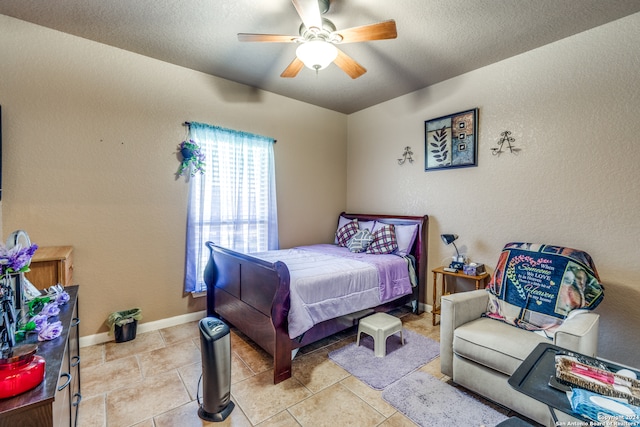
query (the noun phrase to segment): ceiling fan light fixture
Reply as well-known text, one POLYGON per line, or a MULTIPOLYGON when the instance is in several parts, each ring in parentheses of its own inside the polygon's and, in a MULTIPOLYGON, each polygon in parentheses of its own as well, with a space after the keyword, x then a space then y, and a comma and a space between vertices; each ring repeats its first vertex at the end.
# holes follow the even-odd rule
POLYGON ((316 71, 324 69, 336 59, 338 52, 336 47, 331 43, 321 40, 313 40, 302 43, 296 50, 296 56, 309 68, 316 71))

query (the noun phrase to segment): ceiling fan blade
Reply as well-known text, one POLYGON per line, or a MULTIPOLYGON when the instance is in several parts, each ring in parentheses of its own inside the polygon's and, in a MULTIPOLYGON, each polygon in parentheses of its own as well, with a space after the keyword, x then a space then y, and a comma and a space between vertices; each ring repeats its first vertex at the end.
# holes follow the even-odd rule
POLYGON ((375 40, 392 39, 397 38, 396 24, 394 20, 388 20, 382 22, 356 27, 349 28, 344 30, 337 31, 334 33, 341 35, 342 39, 341 43, 349 43, 375 40))
POLYGON ((322 30, 322 22, 319 5, 317 0, 291 0, 296 10, 304 24, 308 28, 316 27, 322 30))
POLYGON ((368 71, 361 65, 338 48, 338 54, 334 62, 334 63, 346 73, 353 79, 356 79, 368 71))
POLYGON ((297 75, 304 66, 304 63, 296 56, 286 69, 282 72, 281 77, 286 78, 292 78, 297 76, 297 75))
POLYGON ((293 42, 300 37, 288 35, 266 34, 239 33, 238 33, 238 40, 242 42, 293 42))

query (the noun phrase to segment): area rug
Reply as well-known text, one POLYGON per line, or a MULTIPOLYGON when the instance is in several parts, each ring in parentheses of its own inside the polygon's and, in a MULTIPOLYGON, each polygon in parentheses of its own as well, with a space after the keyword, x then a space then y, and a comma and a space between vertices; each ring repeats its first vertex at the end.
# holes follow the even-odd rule
POLYGON ((403 333, 405 342, 402 346, 399 334, 395 334, 387 338, 387 348, 385 357, 374 357, 374 345, 373 338, 361 333, 360 346, 353 343, 329 353, 329 358, 353 375, 376 390, 381 390, 434 359, 439 355, 439 342, 432 340, 417 333, 404 329, 403 333))
POLYGON ((408 375, 386 388, 382 394, 383 399, 420 426, 466 426, 470 427, 493 426, 507 419, 507 416, 486 405, 467 394, 425 372, 417 371, 408 375))

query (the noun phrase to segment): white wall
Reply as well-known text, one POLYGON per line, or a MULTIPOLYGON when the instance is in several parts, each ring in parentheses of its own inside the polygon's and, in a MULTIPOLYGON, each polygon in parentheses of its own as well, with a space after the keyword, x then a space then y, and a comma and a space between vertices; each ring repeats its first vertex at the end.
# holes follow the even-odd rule
POLYGON ((511 241, 531 241, 579 248, 591 254, 606 288, 604 301, 598 309, 601 316, 600 355, 640 367, 640 338, 635 331, 640 323, 640 269, 638 245, 640 238, 640 119, 640 13, 626 18, 353 114, 348 117, 348 211, 356 211, 430 215, 429 269, 448 262, 454 249, 444 245, 439 238, 440 233, 459 233, 458 247, 475 261, 485 263, 491 270, 503 245, 511 241), (478 167, 424 172, 424 120, 479 107, 479 158, 478 167), (492 156, 491 151, 503 130, 511 130, 521 153, 492 156), (397 161, 406 145, 412 146, 416 163, 399 166, 397 161))
POLYGON ((275 156, 281 245, 285 247, 297 244, 330 240, 339 213, 346 207, 346 116, 280 96, 0 15, 0 102, 3 118, 3 178, 2 227, 4 236, 16 229, 26 229, 33 242, 41 246, 74 245, 75 279, 80 286, 81 335, 90 335, 107 330, 103 323, 110 312, 141 306, 145 322, 168 318, 204 309, 205 300, 182 295, 188 184, 174 176, 179 164, 175 146, 187 136, 183 121, 199 121, 277 138, 275 156))

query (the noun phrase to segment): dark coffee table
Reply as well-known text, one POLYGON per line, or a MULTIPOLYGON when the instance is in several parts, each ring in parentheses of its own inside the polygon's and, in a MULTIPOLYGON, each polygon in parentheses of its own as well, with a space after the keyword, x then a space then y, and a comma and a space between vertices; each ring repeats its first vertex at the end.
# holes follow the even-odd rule
MULTIPOLYGON (((554 422, 558 422, 555 410, 558 410, 586 423, 593 421, 574 412, 573 412, 565 391, 559 389, 564 387, 567 391, 569 387, 556 383, 552 387, 550 383, 555 377, 555 355, 560 354, 579 356, 586 359, 595 359, 548 343, 540 343, 521 364, 507 382, 516 390, 541 402, 548 406, 554 422)), ((599 363, 605 365, 612 373, 624 368, 634 370, 638 376, 637 370, 626 366, 618 365, 602 359, 596 359, 599 363)))

